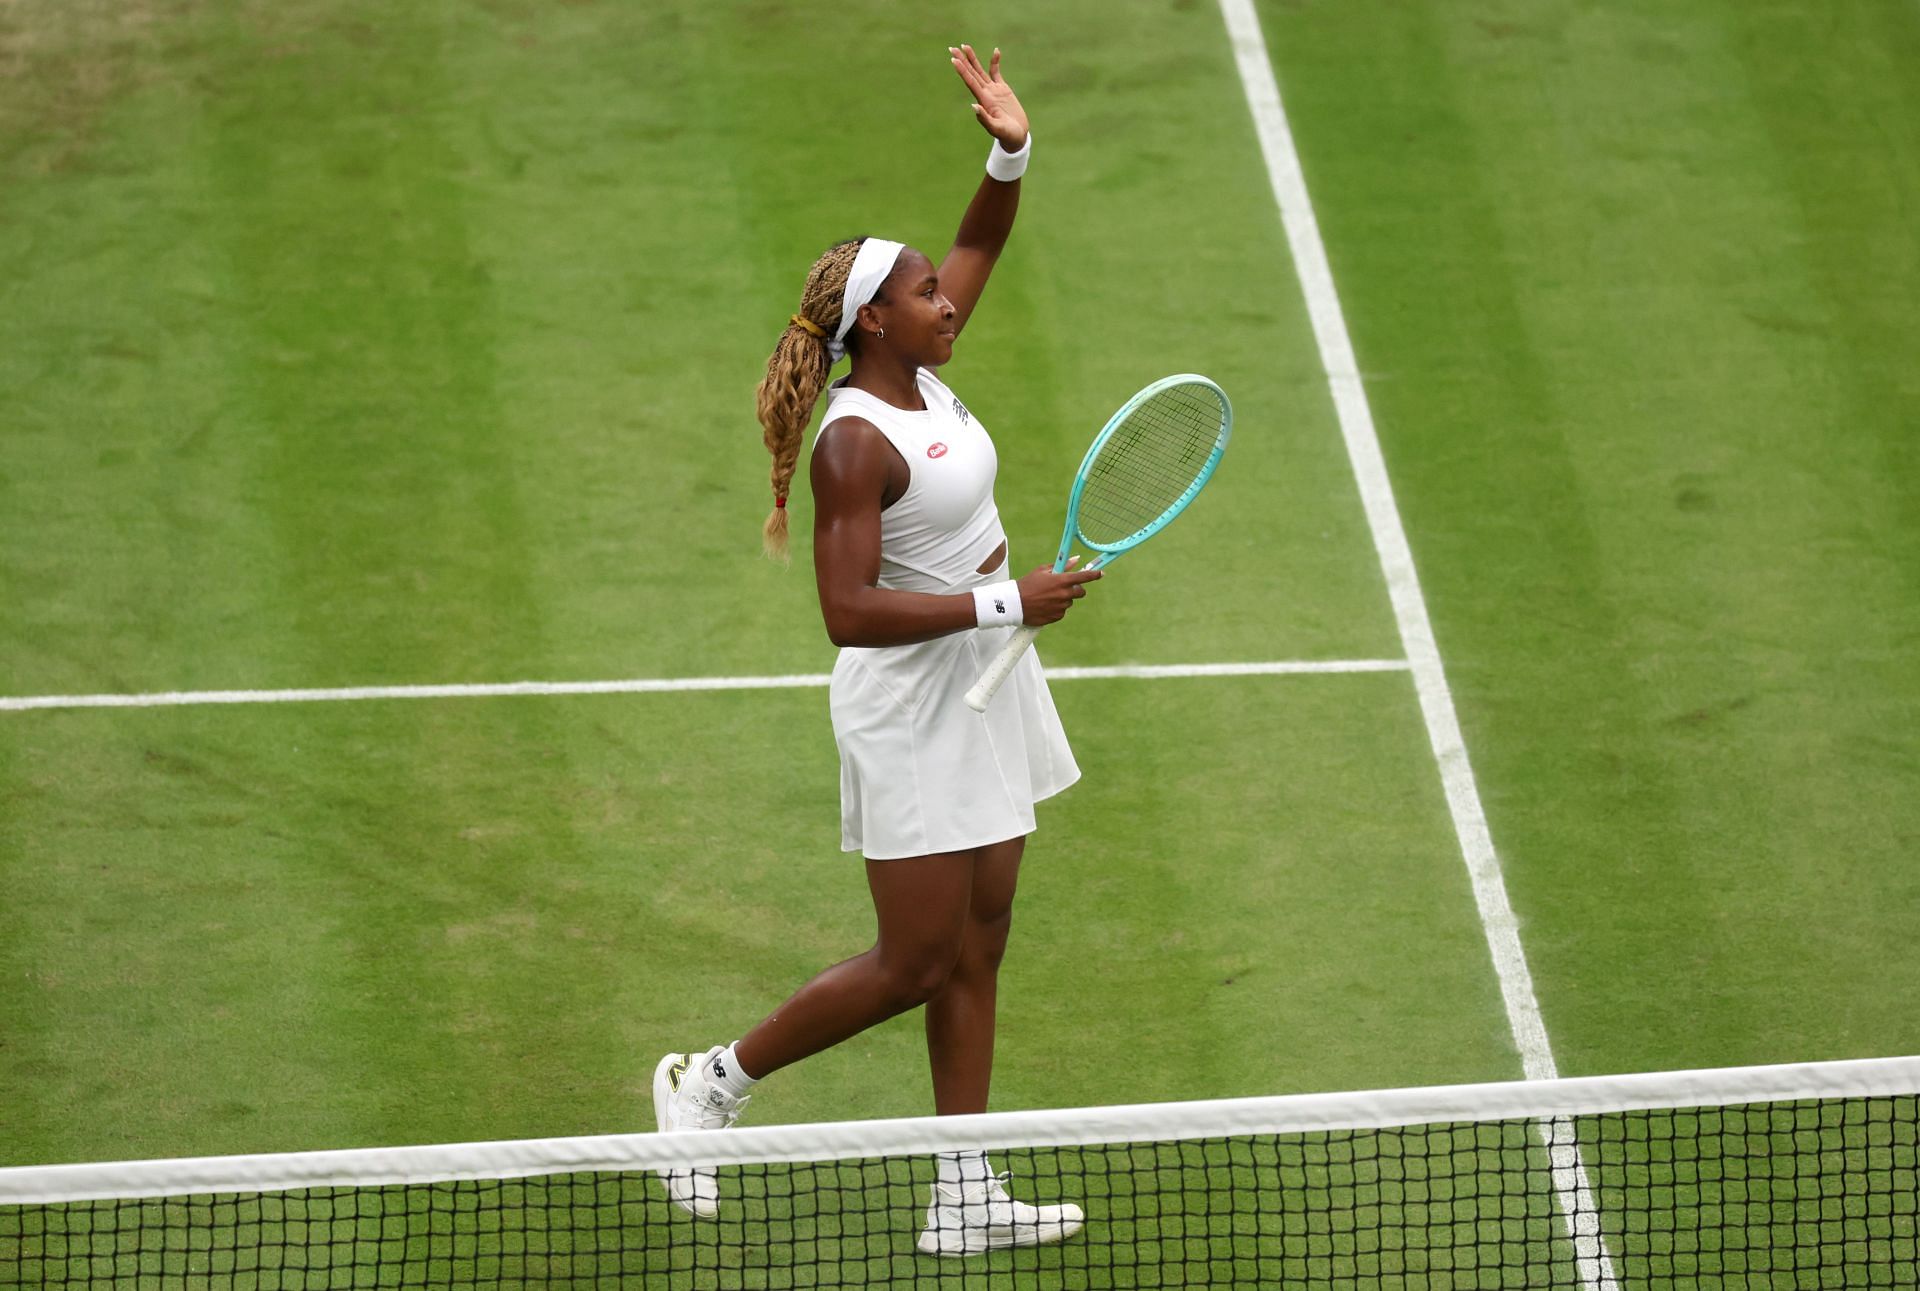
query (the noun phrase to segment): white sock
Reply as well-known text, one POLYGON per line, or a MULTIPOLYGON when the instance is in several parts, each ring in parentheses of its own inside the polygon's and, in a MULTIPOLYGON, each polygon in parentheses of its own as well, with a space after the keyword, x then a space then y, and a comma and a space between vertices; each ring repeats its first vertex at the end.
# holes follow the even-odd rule
POLYGON ((707 1062, 704 1073, 709 1081, 731 1097, 738 1098, 743 1097, 760 1082, 746 1074, 740 1065, 735 1050, 735 1046, 730 1044, 727 1048, 707 1062))
POLYGON ((964 1184, 978 1184, 993 1177, 986 1153, 982 1151, 937 1153, 937 1182, 948 1187, 958 1187, 964 1184))

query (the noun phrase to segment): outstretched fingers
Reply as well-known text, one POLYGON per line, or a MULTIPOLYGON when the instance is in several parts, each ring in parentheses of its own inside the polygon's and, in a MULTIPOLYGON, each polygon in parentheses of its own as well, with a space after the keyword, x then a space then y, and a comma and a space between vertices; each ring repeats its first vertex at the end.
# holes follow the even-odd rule
POLYGON ((950 57, 962 77, 976 93, 991 85, 1002 81, 1000 73, 1001 51, 996 47, 993 51, 990 65, 983 65, 977 53, 971 45, 964 43, 957 47, 949 47, 950 57))
POLYGON ((1001 52, 997 47, 992 51, 990 63, 983 64, 978 53, 970 44, 949 47, 950 60, 975 100, 974 114, 983 127, 1009 151, 1017 151, 1024 143, 1028 129, 1027 118, 1012 88, 1001 77, 1001 52))
POLYGON ((967 46, 949 47, 950 61, 963 81, 977 98, 983 94, 988 78, 967 46))

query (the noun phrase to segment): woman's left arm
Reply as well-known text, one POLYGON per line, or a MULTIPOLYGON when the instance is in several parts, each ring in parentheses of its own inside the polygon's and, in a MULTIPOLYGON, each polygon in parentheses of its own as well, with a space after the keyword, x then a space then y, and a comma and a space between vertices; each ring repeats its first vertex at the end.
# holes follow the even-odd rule
MULTIPOLYGON (((978 301, 1013 224, 1019 201, 1020 180, 1002 181, 985 175, 964 215, 953 245, 937 269, 940 290, 954 306, 956 331, 963 328, 978 301)), ((1009 153, 1019 152, 1028 143, 1029 119, 1013 90, 1000 76, 1001 51, 994 49, 990 65, 983 66, 971 46, 964 45, 949 51, 956 70, 975 98, 973 111, 983 127, 1009 153)))

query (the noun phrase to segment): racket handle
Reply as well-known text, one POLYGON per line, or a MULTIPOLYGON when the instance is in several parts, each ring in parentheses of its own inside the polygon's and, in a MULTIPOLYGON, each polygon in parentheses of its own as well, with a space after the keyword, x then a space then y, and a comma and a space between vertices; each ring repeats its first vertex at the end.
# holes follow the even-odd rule
POLYGON ((976 683, 965 695, 965 703, 976 712, 984 712, 998 690, 1032 644, 1040 629, 1036 626, 1023 626, 1014 630, 1013 634, 976 683))

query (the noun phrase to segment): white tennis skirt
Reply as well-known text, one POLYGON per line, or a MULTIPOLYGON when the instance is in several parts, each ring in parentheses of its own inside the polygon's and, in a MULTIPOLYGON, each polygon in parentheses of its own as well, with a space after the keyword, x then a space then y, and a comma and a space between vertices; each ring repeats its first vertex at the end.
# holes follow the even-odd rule
POLYGON ((840 757, 843 851, 862 851, 868 859, 890 859, 964 850, 1026 835, 1035 829, 1034 804, 1067 788, 1080 777, 1035 652, 1029 650, 982 715, 967 707, 963 697, 1015 629, 964 631, 923 643, 885 648, 842 648, 831 677, 830 708, 840 757))

